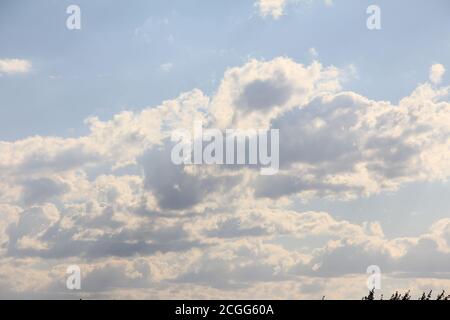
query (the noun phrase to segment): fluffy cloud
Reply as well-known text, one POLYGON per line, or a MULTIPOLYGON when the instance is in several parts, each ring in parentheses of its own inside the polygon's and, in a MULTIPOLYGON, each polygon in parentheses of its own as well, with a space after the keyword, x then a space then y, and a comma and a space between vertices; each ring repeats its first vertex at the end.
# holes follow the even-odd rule
MULTIPOLYGON (((27 268, 32 268, 34 275, 27 283, 17 284, 8 276, 8 287, 15 291, 38 295, 45 296, 49 294, 59 297, 67 294, 64 287, 65 265, 76 263, 83 269, 83 290, 78 294, 84 297, 163 297, 150 289, 157 288, 163 292, 169 288, 180 290, 180 296, 212 298, 230 291, 245 297, 245 293, 261 286, 268 288, 286 287, 299 297, 320 298, 323 291, 333 296, 349 298, 364 294, 365 289, 365 268, 373 263, 379 265, 388 278, 397 275, 391 280, 385 279, 388 287, 395 287, 397 281, 419 278, 423 281, 447 277, 449 256, 448 233, 448 219, 440 220, 424 235, 414 238, 386 239, 376 223, 358 225, 335 219, 326 213, 312 212, 301 213, 272 209, 235 211, 234 218, 230 218, 228 213, 195 218, 183 218, 176 222, 184 227, 164 236, 168 245, 155 251, 139 251, 139 255, 134 254, 123 256, 117 251, 112 251, 106 256, 95 255, 90 259, 80 257, 68 247, 69 255, 55 263, 43 267, 42 257, 28 258, 29 264, 18 263, 20 273, 26 273, 27 268), (201 237, 204 245, 177 249, 172 240, 177 234, 183 239, 201 237), (335 282, 339 279, 347 292, 337 292, 328 287, 327 282, 335 282), (304 243, 294 249, 288 244, 304 243), (227 230, 227 221, 236 220, 227 230), (350 287, 354 287, 358 290, 352 293, 350 287), (258 232, 251 231, 257 226, 258 232)), ((159 237, 149 229, 145 233, 136 229, 132 232, 139 237, 145 236, 148 241, 156 241, 159 237)), ((51 216, 40 211, 40 217, 46 217, 44 226, 52 223, 51 216)), ((266 298, 283 297, 271 291, 259 296, 266 298)), ((166 221, 157 227, 161 231, 173 223, 166 221)), ((8 272, 8 262, 4 260, 3 272, 8 272)), ((34 228, 29 233, 36 235, 42 230, 34 228)), ((106 241, 105 237, 97 237, 97 243, 106 241)), ((110 239, 107 245, 111 247, 116 242, 110 239)), ((133 241, 130 233, 127 241, 133 241)))
POLYGON ((254 4, 257 6, 260 13, 262 17, 270 16, 275 19, 276 19, 280 18, 283 14, 286 3, 286 0, 260 0, 254 4))
POLYGON ((216 94, 212 99, 210 109, 214 121, 213 125, 223 129, 231 127, 243 129, 250 128, 268 128, 272 120, 282 113, 297 107, 304 105, 315 97, 329 93, 337 92, 340 88, 340 77, 342 71, 334 67, 325 67, 316 62, 307 67, 286 58, 278 58, 265 62, 253 60, 240 67, 227 70, 216 94))
POLYGON ((435 84, 440 84, 445 73, 445 67, 441 64, 435 64, 431 66, 430 71, 430 81, 435 84))
MULTIPOLYGON (((311 2, 311 0, 257 0, 254 4, 258 9, 260 16, 265 18, 270 17, 276 20, 283 16, 286 10, 286 6, 289 4, 305 3, 307 4, 311 2)), ((331 6, 334 4, 334 0, 324 0, 324 4, 327 6, 331 6)))
POLYGON ((89 134, 80 138, 33 137, 13 142, 0 142, 0 287, 7 288, 0 296, 43 297, 66 297, 65 267, 76 263, 83 269, 82 292, 77 294, 86 297, 172 297, 173 290, 193 298, 227 296, 231 291, 244 297, 282 298, 285 291, 292 297, 321 297, 322 292, 332 290, 336 297, 360 296, 365 290, 365 269, 372 264, 379 265, 397 285, 405 279, 411 285, 413 277, 432 282, 437 278, 447 277, 450 248, 450 223, 448 219, 437 220, 425 234, 406 238, 386 237, 380 222, 374 221, 356 223, 334 217, 332 212, 303 212, 293 209, 292 201, 327 198, 342 201, 394 190, 409 183, 447 180, 450 174, 450 105, 447 100, 450 88, 423 83, 398 103, 371 100, 354 92, 342 91, 343 70, 314 63, 306 67, 287 58, 278 58, 271 61, 252 61, 227 71, 216 93, 210 98, 196 88, 158 106, 146 108, 140 112, 123 112, 106 121, 88 118, 89 134), (280 130, 280 173, 263 178, 255 168, 241 166, 175 166, 170 159, 172 130, 180 129, 191 130, 195 120, 202 120, 206 128, 276 128, 280 130), (17 273, 25 276, 23 282, 14 277, 17 273))
POLYGON ((303 107, 293 109, 272 120, 272 127, 280 128, 281 152, 280 156, 281 166, 285 172, 273 177, 261 177, 257 178, 256 193, 262 196, 281 196, 287 193, 315 193, 353 197, 355 195, 368 195, 385 190, 396 190, 402 184, 415 181, 445 180, 450 174, 448 156, 450 132, 448 126, 450 105, 442 100, 448 95, 448 89, 434 90, 427 83, 418 87, 411 96, 402 99, 398 105, 393 105, 387 102, 373 101, 351 92, 324 95, 313 100, 303 107), (274 183, 279 187, 266 189, 274 183))
POLYGON ((0 59, 0 74, 3 73, 9 74, 22 73, 26 73, 30 71, 32 65, 30 61, 19 59, 0 59))

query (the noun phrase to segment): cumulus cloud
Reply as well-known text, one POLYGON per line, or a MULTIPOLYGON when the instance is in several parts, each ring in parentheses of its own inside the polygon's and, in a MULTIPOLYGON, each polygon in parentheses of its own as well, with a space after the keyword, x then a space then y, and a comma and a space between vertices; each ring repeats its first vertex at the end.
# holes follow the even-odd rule
POLYGON ((438 118, 449 120, 448 103, 440 100, 448 94, 447 88, 443 92, 433 90, 429 85, 422 85, 409 97, 405 98, 397 105, 369 100, 365 97, 349 92, 327 95, 315 99, 301 108, 295 108, 273 119, 272 127, 280 128, 280 140, 283 146, 280 155, 281 167, 286 172, 272 177, 258 177, 257 193, 268 196, 278 196, 288 192, 296 192, 311 191, 323 194, 341 194, 342 197, 377 193, 384 190, 395 190, 402 184, 415 181, 445 180, 449 174, 448 162, 440 160, 447 158, 450 134, 448 126, 438 118), (265 192, 266 186, 275 183, 279 186, 265 192), (422 93, 429 98, 422 98, 422 93))
MULTIPOLYGON (((275 20, 277 20, 283 16, 286 12, 286 8, 288 4, 310 4, 312 0, 257 0, 253 5, 258 8, 259 15, 264 18, 269 17, 275 20)), ((323 0, 324 6, 330 7, 334 5, 334 0, 323 0)))
POLYGON ((429 76, 430 80, 433 84, 437 84, 441 83, 443 77, 445 73, 445 67, 441 64, 435 64, 431 66, 430 70, 430 74, 429 76))
POLYGON ((260 0, 254 4, 257 6, 260 14, 263 17, 271 16, 272 18, 277 19, 281 17, 283 15, 284 9, 286 5, 286 0, 260 0))
POLYGON ((17 59, 0 59, 0 74, 3 73, 7 74, 26 73, 30 71, 32 66, 31 62, 27 60, 17 59))
POLYGON ((342 201, 395 190, 408 183, 446 180, 450 175, 450 105, 447 100, 450 88, 422 84, 397 103, 372 100, 356 93, 341 90, 346 71, 316 62, 306 66, 287 58, 277 58, 270 61, 252 60, 242 66, 227 70, 216 92, 210 97, 196 89, 138 112, 123 112, 106 121, 88 118, 89 134, 80 138, 32 137, 12 142, 0 142, 0 288, 11 288, 0 295, 30 297, 59 297, 67 295, 64 285, 65 266, 78 263, 83 271, 82 297, 170 297, 171 290, 192 298, 227 296, 231 292, 243 295, 254 293, 263 298, 282 298, 283 292, 297 290, 298 297, 316 297, 321 290, 337 290, 335 294, 343 296, 349 292, 358 296, 365 292, 365 271, 368 265, 377 264, 397 281, 419 277, 425 281, 447 276, 450 247, 449 219, 438 220, 424 234, 406 238, 387 237, 378 221, 356 223, 334 217, 333 212, 301 211, 292 209, 292 201, 327 198, 342 201), (207 128, 276 128, 280 130, 280 173, 264 178, 254 168, 242 166, 174 165, 170 158, 172 131, 178 129, 192 130, 193 122, 200 119, 207 128), (360 283, 359 290, 344 292, 339 290, 339 286, 353 287, 360 283), (16 273, 27 275, 23 282, 17 281, 16 273))
POLYGON ((287 58, 277 58, 270 61, 264 61, 252 60, 243 66, 227 70, 216 94, 212 99, 210 107, 215 125, 221 128, 234 127, 243 128, 268 128, 272 119, 286 111, 303 105, 309 101, 315 96, 338 91, 341 87, 340 82, 342 71, 332 66, 326 68, 316 61, 309 66, 299 64, 287 58))

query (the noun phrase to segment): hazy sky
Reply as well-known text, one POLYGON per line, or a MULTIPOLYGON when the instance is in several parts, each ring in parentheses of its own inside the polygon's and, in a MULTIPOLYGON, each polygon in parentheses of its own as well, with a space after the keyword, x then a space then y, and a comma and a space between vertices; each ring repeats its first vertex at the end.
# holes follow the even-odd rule
POLYGON ((123 1, 1 0, 0 13, 0 298, 270 298, 359 298, 366 293, 367 266, 378 265, 382 272, 382 292, 402 290, 450 289, 450 124, 449 77, 445 70, 450 68, 450 3, 446 0, 418 1, 405 0, 375 1, 347 0, 123 1), (170 160, 170 135, 175 129, 190 128, 196 119, 213 128, 272 128, 280 130, 280 172, 266 177, 249 167, 175 166, 170 160), (66 267, 77 264, 82 270, 81 290, 66 289, 66 267), (81 10, 81 30, 68 30, 66 7, 76 4, 81 10), (377 5, 381 11, 381 30, 368 30, 368 6, 377 5))

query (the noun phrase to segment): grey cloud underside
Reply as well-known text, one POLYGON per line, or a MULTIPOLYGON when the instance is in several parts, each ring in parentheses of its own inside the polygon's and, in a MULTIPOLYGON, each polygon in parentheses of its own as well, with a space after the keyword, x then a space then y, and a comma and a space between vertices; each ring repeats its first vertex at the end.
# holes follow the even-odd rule
POLYGON ((37 204, 41 203, 50 202, 59 196, 69 191, 70 187, 63 183, 59 183, 50 179, 42 178, 40 179, 30 180, 24 181, 23 186, 24 189, 23 194, 23 201, 26 206, 37 204))
POLYGON ((140 161, 144 169, 145 177, 144 186, 147 190, 151 190, 157 198, 159 206, 163 209, 174 210, 188 209, 202 201, 206 195, 221 192, 225 192, 238 183, 238 179, 230 177, 211 177, 199 178, 191 175, 184 172, 184 166, 172 164, 170 152, 172 144, 166 142, 164 149, 156 148, 148 151, 141 157, 140 161))
POLYGON ((292 93, 292 88, 281 76, 268 80, 256 80, 245 87, 236 101, 236 105, 242 110, 247 112, 258 111, 263 112, 276 106, 280 106, 286 103, 289 99, 292 93))

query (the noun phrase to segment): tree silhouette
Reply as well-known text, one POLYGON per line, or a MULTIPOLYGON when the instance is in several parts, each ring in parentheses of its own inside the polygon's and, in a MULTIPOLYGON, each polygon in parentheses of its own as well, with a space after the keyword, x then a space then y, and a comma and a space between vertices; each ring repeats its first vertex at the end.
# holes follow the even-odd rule
MULTIPOLYGON (((409 289, 406 293, 402 294, 397 291, 391 295, 391 296, 389 300, 398 301, 403 301, 412 300, 411 294, 409 289)), ((443 301, 450 301, 450 295, 446 295, 445 291, 444 289, 441 293, 436 296, 436 300, 443 301)), ((427 295, 424 291, 421 297, 420 296, 419 300, 424 301, 429 300, 433 300, 432 295, 433 290, 430 290, 427 295)), ((362 300, 375 300, 375 288, 371 290, 370 290, 368 295, 363 297, 362 300)), ((383 300, 383 296, 382 294, 380 300, 383 300)))

